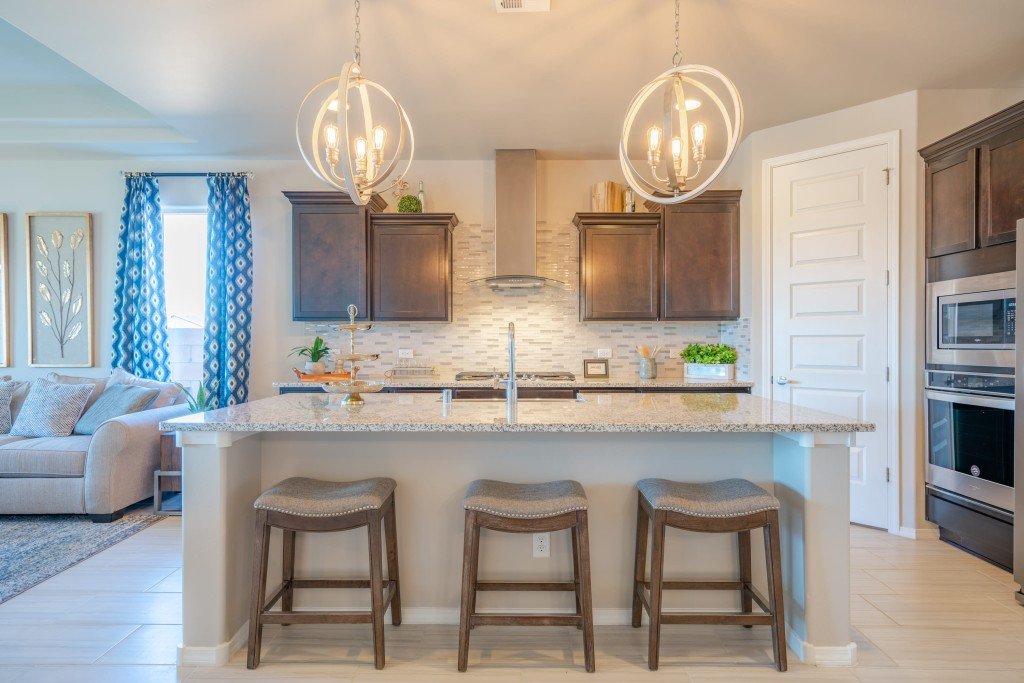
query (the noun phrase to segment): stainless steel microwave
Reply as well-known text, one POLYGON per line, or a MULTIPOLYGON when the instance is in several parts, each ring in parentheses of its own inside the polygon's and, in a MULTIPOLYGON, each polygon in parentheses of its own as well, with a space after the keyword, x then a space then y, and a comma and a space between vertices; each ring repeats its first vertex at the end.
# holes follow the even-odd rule
POLYGON ((1016 271, 1003 272, 929 283, 927 287, 928 299, 928 339, 927 362, 930 366, 965 366, 1011 368, 1015 367, 1016 271))

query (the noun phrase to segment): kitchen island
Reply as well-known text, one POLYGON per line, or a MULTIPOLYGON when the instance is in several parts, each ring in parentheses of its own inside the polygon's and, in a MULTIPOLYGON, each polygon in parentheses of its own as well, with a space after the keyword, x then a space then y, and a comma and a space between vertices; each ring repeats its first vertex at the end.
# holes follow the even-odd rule
MULTIPOLYGON (((701 481, 743 476, 773 491, 780 501, 789 646, 803 662, 850 665, 856 657, 849 630, 849 450, 858 432, 874 430, 874 425, 743 394, 694 394, 589 394, 582 400, 520 402, 514 423, 507 422, 505 402, 473 401, 443 403, 438 394, 394 394, 367 396, 363 406, 343 406, 340 397, 324 394, 285 395, 166 422, 161 428, 177 432, 184 454, 183 664, 222 664, 245 642, 253 523, 252 503, 262 490, 292 475, 344 481, 384 475, 398 480, 396 500, 405 623, 458 623, 463 517, 461 499, 467 484, 477 477, 529 482, 569 478, 581 481, 589 496, 595 620, 599 625, 629 623, 637 480, 648 477, 701 481)), ((552 536, 550 558, 534 559, 529 535, 484 534, 481 578, 499 574, 508 580, 549 580, 571 572, 568 533, 552 536)), ((739 573, 735 536, 670 531, 666 552, 666 575, 713 579, 732 578, 739 573)), ((301 536, 297 546, 297 575, 315 578, 365 575, 366 534, 301 536)), ((500 606, 503 612, 552 606, 572 611, 571 596, 526 594, 481 597, 480 612, 500 606)), ((296 609, 366 608, 366 592, 305 590, 296 594, 296 609)), ((734 611, 740 599, 724 592, 673 592, 666 608, 734 611)), ((279 581, 280 536, 272 537, 270 586, 279 581)), ((754 581, 764 591, 763 555, 754 552, 754 581)))

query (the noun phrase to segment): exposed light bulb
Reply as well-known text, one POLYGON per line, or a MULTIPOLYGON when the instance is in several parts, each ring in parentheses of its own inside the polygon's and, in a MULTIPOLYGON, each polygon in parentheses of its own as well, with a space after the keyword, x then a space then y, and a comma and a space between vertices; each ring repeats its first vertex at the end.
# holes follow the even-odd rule
POLYGON ((358 137, 354 140, 355 154, 357 161, 362 161, 366 159, 367 145, 365 138, 358 137))
POLYGON ((662 130, 657 126, 653 125, 647 129, 647 134, 648 150, 650 154, 656 152, 661 148, 662 130))
POLYGON ((339 129, 335 124, 330 124, 324 127, 324 135, 327 148, 331 150, 337 150, 339 145, 339 129))
POLYGON ((375 151, 379 152, 383 150, 387 135, 386 129, 382 126, 378 125, 372 129, 373 141, 373 147, 375 151))
POLYGON ((691 128, 691 134, 693 147, 692 156, 695 161, 700 162, 705 159, 706 127, 702 122, 697 122, 691 128))
POLYGON ((681 158, 681 141, 679 137, 673 137, 671 140, 671 153, 674 160, 677 161, 681 158))

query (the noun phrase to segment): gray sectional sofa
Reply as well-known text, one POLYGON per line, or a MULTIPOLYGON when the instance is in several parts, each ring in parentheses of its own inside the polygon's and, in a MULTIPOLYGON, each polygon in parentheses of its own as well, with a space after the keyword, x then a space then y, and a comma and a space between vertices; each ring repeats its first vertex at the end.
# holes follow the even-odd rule
MULTIPOLYGON (((5 434, 0 435, 0 514, 54 514, 59 513, 88 514, 93 521, 108 522, 121 516, 125 508, 153 495, 153 473, 160 465, 160 436, 158 425, 161 421, 188 414, 183 395, 169 405, 121 416, 102 423, 93 434, 61 437, 27 438, 5 434)), ((11 410, 15 417, 24 399, 12 401, 11 410)))

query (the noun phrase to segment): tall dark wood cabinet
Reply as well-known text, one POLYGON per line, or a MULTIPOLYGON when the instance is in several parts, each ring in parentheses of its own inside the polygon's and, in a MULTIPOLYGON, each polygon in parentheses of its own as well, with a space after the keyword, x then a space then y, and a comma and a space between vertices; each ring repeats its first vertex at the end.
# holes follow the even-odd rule
POLYGON ((740 232, 739 211, 740 191, 709 191, 679 205, 666 205, 663 209, 663 282, 661 320, 734 320, 740 316, 740 271, 739 252, 740 232))
POLYGON ((371 214, 370 219, 372 302, 373 319, 381 321, 450 321, 452 309, 452 279, 453 266, 452 231, 459 221, 454 214, 371 214))
POLYGON ((622 213, 579 213, 573 221, 580 231, 580 319, 586 321, 657 320, 659 316, 660 272, 660 217, 656 214, 622 213))
POLYGON ((292 205, 293 320, 307 321, 348 319, 347 306, 354 303, 358 307, 360 319, 369 319, 370 313, 367 215, 385 209, 386 203, 375 195, 368 206, 356 206, 347 194, 336 192, 283 192, 292 205))
POLYGON ((927 270, 929 282, 1014 269, 1014 247, 1017 220, 1024 218, 1024 101, 919 150, 926 164, 925 209, 927 270))

